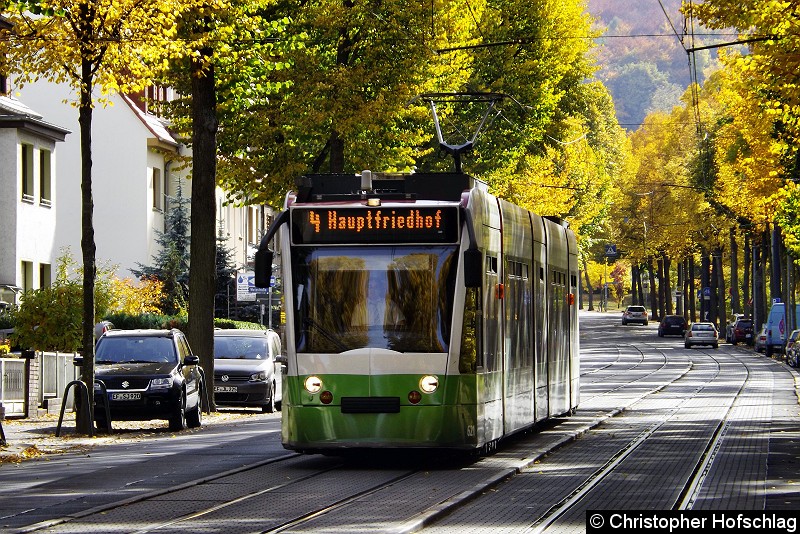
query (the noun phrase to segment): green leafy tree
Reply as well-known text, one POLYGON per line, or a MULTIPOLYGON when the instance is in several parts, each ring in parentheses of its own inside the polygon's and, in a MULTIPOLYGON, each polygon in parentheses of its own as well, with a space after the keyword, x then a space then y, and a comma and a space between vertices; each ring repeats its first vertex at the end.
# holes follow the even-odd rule
POLYGON ((216 253, 216 280, 215 303, 215 317, 228 317, 227 313, 230 303, 230 294, 231 286, 236 274, 236 270, 233 259, 233 251, 226 245, 227 241, 224 235, 224 231, 222 223, 220 222, 217 238, 216 253))
MULTIPOLYGON (((12 336, 16 344, 24 348, 47 351, 75 352, 82 348, 83 300, 82 269, 78 267, 67 249, 57 260, 56 278, 50 286, 25 292, 22 296, 20 306, 13 311, 15 330, 12 336)), ((113 269, 108 266, 101 266, 98 270, 95 292, 96 312, 92 320, 93 326, 109 312, 115 299, 113 292, 113 269)))
POLYGON ((186 297, 188 293, 190 251, 189 246, 189 208, 190 200, 183 196, 181 185, 178 181, 176 196, 168 196, 169 204, 165 222, 165 231, 156 231, 156 241, 160 247, 159 252, 152 257, 153 262, 152 266, 147 266, 137 263, 138 269, 131 269, 134 275, 142 279, 149 278, 155 278, 163 283, 164 299, 161 306, 165 314, 174 315, 186 311, 186 297))

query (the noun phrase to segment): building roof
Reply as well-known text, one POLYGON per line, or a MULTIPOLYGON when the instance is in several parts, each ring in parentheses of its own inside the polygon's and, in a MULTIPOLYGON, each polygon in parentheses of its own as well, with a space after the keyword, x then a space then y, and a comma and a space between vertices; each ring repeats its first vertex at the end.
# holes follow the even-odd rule
POLYGON ((121 95, 123 99, 147 128, 155 137, 158 143, 174 150, 179 146, 179 143, 168 130, 164 122, 156 116, 144 111, 127 95, 121 95))
POLYGON ((0 128, 12 128, 19 129, 56 141, 64 141, 67 134, 72 132, 66 129, 44 121, 42 115, 36 112, 18 100, 12 97, 4 95, 0 95, 0 128))

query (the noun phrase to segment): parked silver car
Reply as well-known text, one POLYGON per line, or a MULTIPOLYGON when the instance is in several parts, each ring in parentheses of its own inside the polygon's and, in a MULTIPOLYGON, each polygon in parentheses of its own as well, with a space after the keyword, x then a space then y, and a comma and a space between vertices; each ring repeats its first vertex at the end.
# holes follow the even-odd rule
POLYGON ((719 343, 719 336, 717 328, 713 323, 707 322, 697 322, 692 324, 685 334, 684 343, 685 348, 690 348, 695 345, 709 345, 716 349, 719 343))
POLYGON ((281 344, 279 335, 271 330, 221 329, 214 332, 214 392, 216 404, 227 406, 260 407, 264 413, 271 413, 279 408, 282 399, 281 374, 281 344))

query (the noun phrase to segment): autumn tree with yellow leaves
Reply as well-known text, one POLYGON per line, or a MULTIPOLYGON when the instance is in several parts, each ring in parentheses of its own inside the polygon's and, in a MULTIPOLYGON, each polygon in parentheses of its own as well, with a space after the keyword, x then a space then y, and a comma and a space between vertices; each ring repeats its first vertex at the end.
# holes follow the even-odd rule
MULTIPOLYGON (((2 14, 12 26, 0 34, 0 52, 4 53, 11 72, 17 74, 20 84, 42 78, 53 82, 69 84, 79 95, 75 105, 78 109, 81 153, 83 292, 83 379, 88 387, 90 412, 93 404, 95 287, 96 270, 92 190, 92 117, 95 104, 105 104, 109 93, 133 91, 149 84, 153 74, 151 64, 143 58, 163 57, 164 53, 178 53, 179 45, 176 40, 177 20, 186 7, 185 3, 172 0, 30 0, 3 3, 2 14)), ((84 411, 79 411, 79 428, 84 432, 90 431, 91 419, 85 420, 84 411)))

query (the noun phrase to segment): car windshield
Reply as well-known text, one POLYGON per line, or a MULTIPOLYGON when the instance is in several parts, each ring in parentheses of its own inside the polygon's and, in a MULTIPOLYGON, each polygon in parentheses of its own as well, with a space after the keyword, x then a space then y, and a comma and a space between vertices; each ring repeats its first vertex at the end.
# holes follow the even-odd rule
POLYGON ((745 321, 741 320, 737 322, 736 326, 740 328, 751 328, 754 326, 753 325, 752 321, 745 321))
POLYGON ((118 337, 102 337, 97 345, 95 358, 96 364, 139 363, 177 363, 178 359, 172 339, 167 337, 143 336, 122 336, 118 337))
POLYGON ((627 311, 632 312, 644 312, 645 310, 646 309, 642 306, 629 306, 627 309, 627 311))
POLYGON ((714 326, 710 324, 694 324, 692 327, 693 330, 700 331, 711 331, 716 330, 714 326))
POLYGON ((266 360, 269 356, 266 336, 261 337, 239 336, 215 336, 214 341, 214 359, 221 359, 266 360))
POLYGON ((665 318, 665 322, 669 324, 680 324, 683 322, 683 318, 678 316, 671 316, 665 318))
POLYGON ((359 348, 382 348, 403 352, 447 352, 449 344, 452 308, 457 263, 456 246, 409 246, 343 247, 296 247, 293 252, 293 286, 296 346, 298 352, 317 353, 343 352, 359 348))

